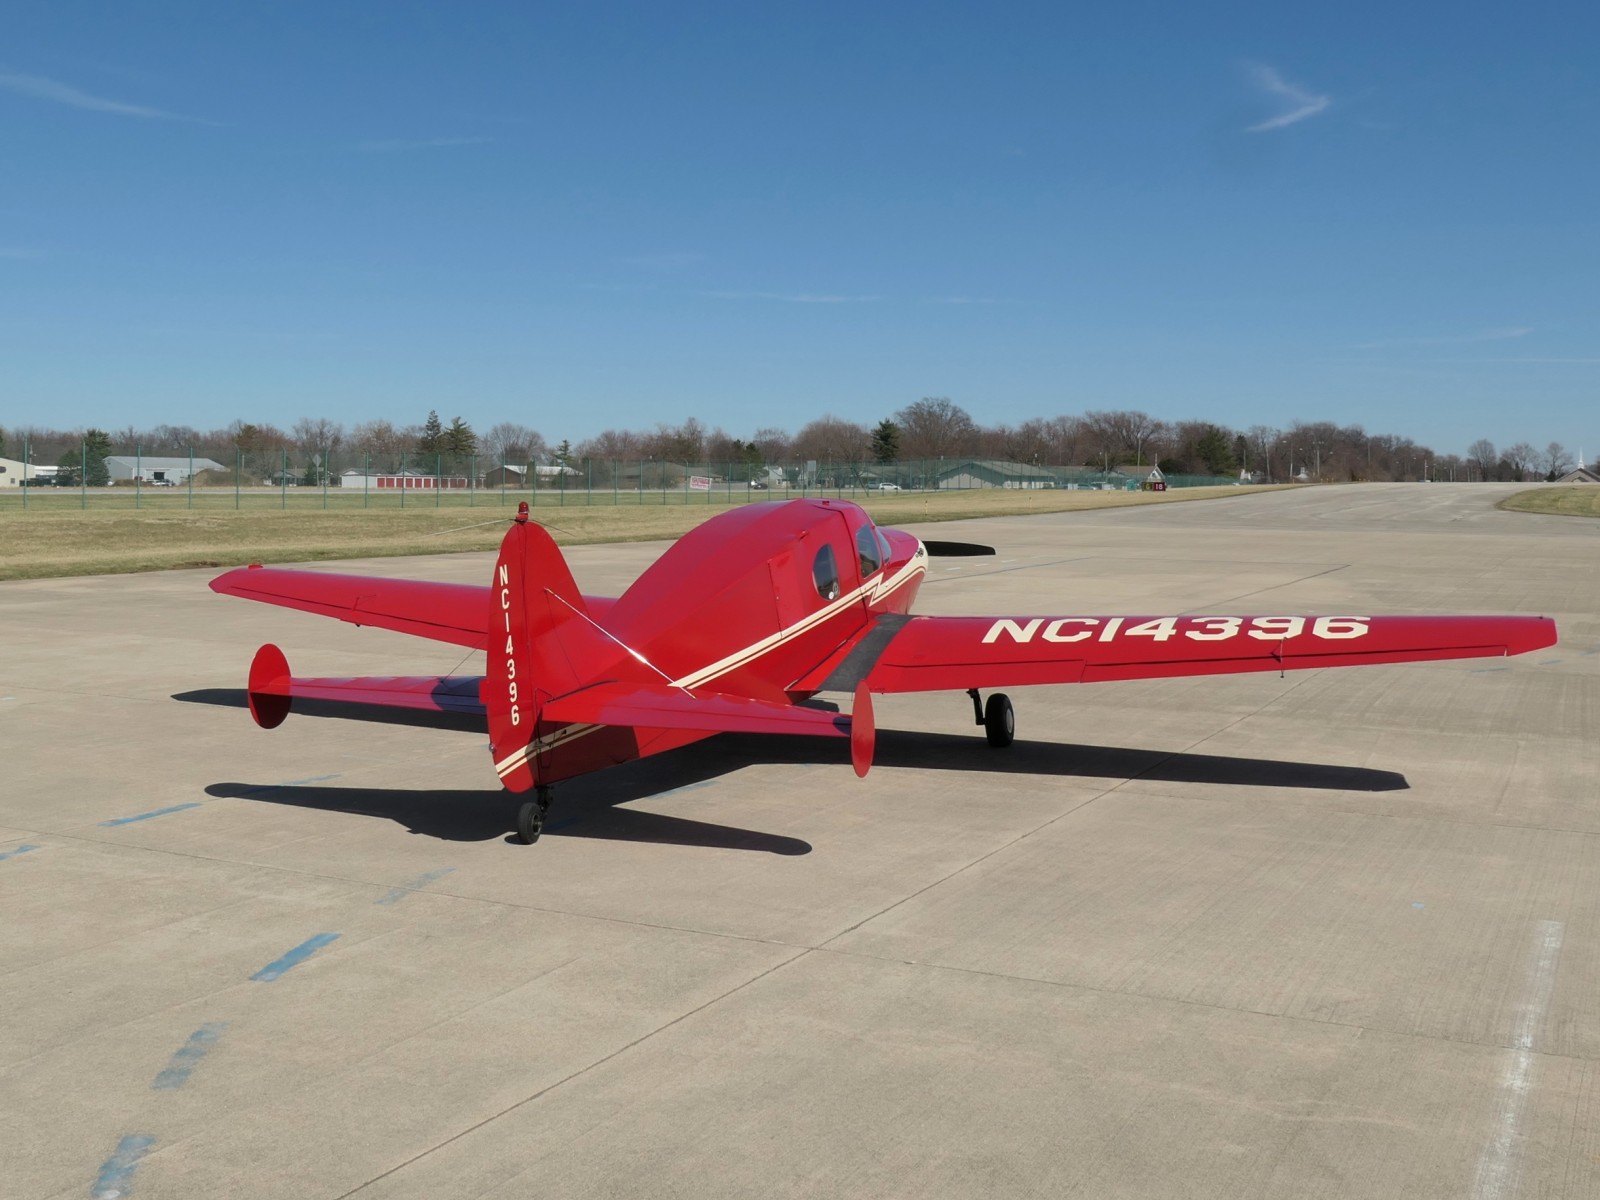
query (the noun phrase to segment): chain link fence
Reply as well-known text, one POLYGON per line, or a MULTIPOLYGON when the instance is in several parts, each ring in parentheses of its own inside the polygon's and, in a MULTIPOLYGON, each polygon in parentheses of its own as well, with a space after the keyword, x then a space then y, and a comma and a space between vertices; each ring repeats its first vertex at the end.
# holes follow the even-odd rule
MULTIPOLYGON (((1101 470, 977 459, 947 458, 889 462, 677 462, 652 459, 572 459, 562 464, 484 456, 356 451, 335 447, 301 449, 232 447, 226 452, 116 445, 109 443, 84 443, 40 458, 26 442, 20 458, 0 463, 0 512, 69 509, 346 509, 511 506, 526 499, 532 508, 604 505, 731 505, 800 496, 826 496, 859 500, 887 494, 996 488, 1024 489, 1136 490, 1150 484, 1150 467, 1101 470)), ((1179 475, 1162 479, 1168 488, 1238 484, 1225 476, 1179 475)))

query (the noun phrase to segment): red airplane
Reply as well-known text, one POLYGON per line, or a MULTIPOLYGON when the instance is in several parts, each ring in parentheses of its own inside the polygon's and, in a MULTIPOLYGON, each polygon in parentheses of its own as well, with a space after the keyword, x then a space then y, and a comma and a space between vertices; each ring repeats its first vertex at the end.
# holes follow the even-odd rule
POLYGON ((485 651, 484 677, 294 678, 277 646, 262 645, 250 668, 247 693, 251 716, 265 729, 281 724, 296 698, 484 716, 496 773, 508 790, 535 795, 520 807, 516 830, 524 844, 538 840, 555 782, 731 731, 848 738, 855 772, 865 776, 875 751, 872 693, 965 690, 992 747, 1012 743, 1015 717, 1008 697, 979 689, 1510 655, 1551 646, 1557 635, 1552 619, 1521 616, 1084 616, 952 617, 908 615, 931 556, 993 554, 991 547, 933 541, 875 526, 863 508, 841 500, 799 499, 748 505, 719 514, 683 536, 617 599, 582 595, 556 543, 522 505, 502 543, 489 588, 249 566, 213 579, 212 590, 485 651), (854 693, 850 716, 808 702, 823 692, 854 693))

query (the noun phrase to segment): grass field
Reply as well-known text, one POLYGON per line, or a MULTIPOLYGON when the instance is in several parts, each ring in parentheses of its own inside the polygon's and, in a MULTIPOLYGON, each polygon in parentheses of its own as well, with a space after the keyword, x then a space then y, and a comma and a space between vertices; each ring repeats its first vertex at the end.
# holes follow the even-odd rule
POLYGON ((1572 516, 1600 517, 1600 487, 1581 485, 1539 487, 1517 493, 1499 502, 1498 507, 1512 511, 1572 516))
MULTIPOLYGON (((151 490, 138 508, 80 509, 63 501, 0 509, 0 580, 134 572, 191 567, 229 567, 252 562, 290 562, 495 549, 520 496, 512 492, 501 507, 498 493, 480 493, 471 508, 459 496, 442 503, 364 509, 354 506, 320 507, 321 492, 293 498, 286 508, 264 503, 233 509, 231 489, 223 503, 187 506, 185 492, 159 494, 151 490)), ((1161 493, 1042 490, 984 490, 857 495, 876 521, 889 525, 983 517, 1218 499, 1273 489, 1257 487, 1184 488, 1161 493)), ((675 538, 730 505, 716 494, 689 504, 552 507, 542 493, 534 517, 547 525, 562 545, 675 538)))

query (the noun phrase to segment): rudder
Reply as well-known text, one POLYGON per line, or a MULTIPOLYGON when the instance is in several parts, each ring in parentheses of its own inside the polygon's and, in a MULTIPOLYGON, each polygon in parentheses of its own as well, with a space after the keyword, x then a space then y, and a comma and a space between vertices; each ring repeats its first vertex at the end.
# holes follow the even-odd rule
POLYGON ((540 710, 545 700, 570 693, 590 681, 605 645, 558 547, 545 529, 529 519, 525 501, 501 545, 492 580, 486 652, 486 674, 479 692, 488 714, 491 753, 503 784, 513 792, 524 792, 538 783, 537 746, 540 710))

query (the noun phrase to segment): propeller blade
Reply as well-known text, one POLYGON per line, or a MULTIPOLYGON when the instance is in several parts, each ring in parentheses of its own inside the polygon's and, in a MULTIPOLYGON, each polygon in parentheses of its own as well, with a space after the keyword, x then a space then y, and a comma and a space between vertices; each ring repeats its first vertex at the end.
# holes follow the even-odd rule
POLYGON ((991 556, 997 553, 993 547, 978 544, 952 541, 924 540, 923 545, 930 557, 950 557, 991 556))

